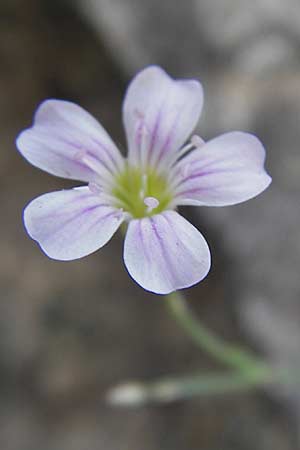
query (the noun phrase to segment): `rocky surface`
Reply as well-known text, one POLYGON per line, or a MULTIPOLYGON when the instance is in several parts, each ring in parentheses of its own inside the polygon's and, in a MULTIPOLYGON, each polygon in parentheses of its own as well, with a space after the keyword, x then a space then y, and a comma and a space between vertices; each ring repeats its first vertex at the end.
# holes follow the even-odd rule
POLYGON ((268 149, 268 165, 274 179, 272 188, 262 196, 248 204, 225 209, 187 210, 209 240, 213 253, 214 267, 208 279, 190 292, 191 302, 204 321, 230 340, 254 337, 256 347, 280 363, 298 360, 299 318, 297 268, 299 264, 299 211, 297 207, 299 163, 298 136, 299 100, 297 3, 291 15, 281 11, 281 2, 259 2, 249 9, 245 2, 227 2, 228 10, 218 9, 218 1, 192 2, 182 10, 169 1, 99 1, 94 4, 100 9, 90 9, 92 0, 85 0, 77 11, 69 4, 60 1, 6 0, 0 4, 0 134, 1 138, 0 169, 1 176, 0 301, 0 447, 6 450, 149 449, 164 449, 293 450, 297 448, 297 422, 295 418, 298 405, 297 395, 285 394, 294 410, 283 408, 280 399, 257 393, 185 402, 139 409, 112 409, 104 403, 105 392, 113 385, 129 378, 152 378, 169 373, 184 373, 212 366, 210 361, 196 351, 167 315, 161 300, 145 293, 130 280, 121 262, 122 240, 118 236, 100 252, 82 260, 66 264, 48 260, 26 236, 22 224, 22 208, 30 199, 44 192, 73 185, 38 171, 22 160, 15 150, 14 139, 19 130, 30 124, 35 106, 44 98, 57 97, 76 101, 96 115, 119 143, 124 143, 120 115, 122 95, 130 73, 150 62, 161 63, 176 76, 193 75, 201 78, 206 88, 206 108, 199 130, 205 138, 235 127, 258 133, 268 149), (260 8, 261 19, 256 21, 255 8, 260 8), (88 25, 87 17, 92 17, 93 28, 88 25))
MULTIPOLYGON (((298 272, 300 267, 299 194, 300 154, 299 150, 300 76, 299 52, 300 34, 300 4, 295 0, 285 2, 262 0, 252 2, 228 0, 193 0, 173 6, 173 1, 107 0, 78 1, 85 15, 99 32, 123 69, 130 73, 144 64, 159 63, 177 75, 192 75, 203 80, 206 94, 206 103, 199 131, 205 139, 225 131, 236 129, 251 131, 258 135, 267 148, 267 165, 273 178, 273 184, 267 192, 247 204, 231 208, 198 210, 199 218, 218 233, 230 263, 229 284, 244 330, 275 363, 292 366, 290 371, 299 370, 300 362, 298 351, 300 340, 299 316, 300 312, 300 289, 298 272)), ((300 410, 300 401, 297 388, 289 397, 288 404, 300 410)))

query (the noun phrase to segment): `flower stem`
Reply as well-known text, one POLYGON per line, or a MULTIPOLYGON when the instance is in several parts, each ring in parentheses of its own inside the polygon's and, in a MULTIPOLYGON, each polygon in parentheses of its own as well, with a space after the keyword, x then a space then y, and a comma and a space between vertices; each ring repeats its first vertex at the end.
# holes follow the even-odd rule
POLYGON ((182 294, 177 291, 166 296, 166 304, 170 312, 177 322, 192 339, 196 345, 209 354, 217 360, 243 372, 256 371, 258 367, 262 368, 266 366, 261 360, 250 353, 249 351, 225 342, 206 328, 194 314, 188 305, 182 294))
POLYGON ((256 371, 256 375, 236 372, 222 373, 218 374, 212 373, 179 377, 165 377, 156 381, 150 382, 130 382, 119 385, 109 391, 107 395, 107 400, 111 405, 126 406, 140 406, 148 403, 159 402, 170 402, 178 400, 190 398, 200 395, 218 395, 238 392, 252 389, 276 381, 275 374, 268 370, 256 371))
POLYGON ((231 370, 219 373, 207 373, 191 375, 166 377, 150 382, 144 382, 134 381, 121 384, 111 389, 106 396, 108 402, 115 406, 138 406, 158 402, 170 402, 200 395, 216 395, 239 392, 273 384, 299 384, 299 372, 295 373, 288 368, 277 368, 270 366, 247 350, 225 342, 210 331, 202 324, 189 307, 184 298, 178 291, 166 296, 166 303, 171 313, 176 320, 192 339, 196 345, 220 362, 224 363, 229 366, 231 370))

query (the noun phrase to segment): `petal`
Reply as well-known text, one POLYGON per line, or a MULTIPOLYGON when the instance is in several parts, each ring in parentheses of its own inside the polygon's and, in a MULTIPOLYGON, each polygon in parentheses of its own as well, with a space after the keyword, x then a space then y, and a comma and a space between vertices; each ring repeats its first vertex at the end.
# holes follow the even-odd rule
POLYGON ((33 200, 24 210, 24 223, 27 231, 31 238, 37 241, 44 252, 51 258, 59 260, 71 260, 80 258, 93 252, 105 245, 111 238, 123 221, 123 213, 102 200, 100 196, 93 193, 86 186, 74 189, 54 192, 43 195, 33 200))
POLYGON ((203 93, 201 84, 194 80, 174 80, 168 76, 164 70, 155 66, 150 66, 138 74, 129 85, 125 98, 123 110, 123 118, 125 126, 129 151, 129 160, 136 165, 147 164, 155 167, 164 165, 167 161, 177 159, 175 154, 187 139, 197 124, 203 105, 203 93))
POLYGON ((66 101, 50 99, 43 102, 36 111, 33 126, 23 131, 17 139, 17 146, 22 155, 33 165, 54 175, 84 181, 96 181, 103 172, 103 177, 107 177, 110 173, 115 171, 122 163, 123 159, 119 151, 103 127, 87 112, 76 104, 66 101), (84 163, 81 156, 87 154, 97 168, 98 176, 94 175, 96 171, 84 163))
POLYGON ((210 268, 210 251, 204 238, 197 229, 175 211, 166 211, 161 214, 146 218, 130 221, 125 239, 124 252, 124 262, 131 277, 146 290, 159 294, 167 294, 173 291, 191 286, 200 281, 206 276, 210 268))
POLYGON ((240 203, 256 196, 269 186, 271 178, 264 169, 265 149, 259 140, 251 134, 239 132, 232 132, 220 136, 206 143, 201 148, 194 151, 177 163, 173 174, 176 186, 175 193, 175 204, 180 205, 195 205, 222 206, 240 203))

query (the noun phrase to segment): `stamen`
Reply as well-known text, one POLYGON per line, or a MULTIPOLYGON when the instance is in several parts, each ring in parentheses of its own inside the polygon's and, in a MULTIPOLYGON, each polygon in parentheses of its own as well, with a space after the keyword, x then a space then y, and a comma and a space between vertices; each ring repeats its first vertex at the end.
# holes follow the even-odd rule
POLYGON ((144 121, 143 122, 141 130, 141 137, 140 156, 141 168, 143 169, 146 167, 148 154, 147 147, 148 144, 149 146, 149 131, 144 121))
POLYGON ((173 191, 181 183, 188 178, 191 173, 192 169, 192 164, 191 162, 187 162, 187 163, 183 165, 181 163, 178 168, 174 167, 173 169, 174 169, 169 181, 170 187, 173 191))
MULTIPOLYGON (((170 185, 173 189, 177 186, 178 182, 178 175, 185 178, 189 176, 191 167, 191 162, 186 164, 178 169, 177 170, 176 166, 178 162, 185 154, 191 150, 196 150, 202 148, 205 142, 201 137, 197 135, 193 135, 189 143, 187 144, 177 153, 175 162, 173 160, 172 167, 173 171, 172 172, 170 180, 169 178, 170 185)), ((182 179, 179 180, 182 182, 182 179)))
POLYGON ((107 185, 111 185, 113 181, 112 174, 108 168, 95 157, 84 150, 81 150, 74 154, 74 159, 84 164, 101 178, 101 184, 103 184, 103 180, 107 185))
POLYGON ((173 165, 177 163, 178 160, 188 152, 194 148, 195 148, 194 144, 190 142, 180 149, 180 151, 175 155, 176 159, 173 161, 173 165))
POLYGON ((133 217, 131 213, 130 215, 130 213, 125 211, 124 213, 123 211, 123 218, 125 222, 129 222, 133 217))
POLYGON ((184 178, 188 177, 189 171, 190 173, 191 163, 187 163, 181 170, 181 172, 184 178))
POLYGON ((147 217, 160 212, 167 208, 172 198, 172 194, 169 190, 169 186, 167 178, 162 177, 156 173, 152 168, 144 171, 128 165, 123 173, 116 175, 115 184, 110 192, 114 197, 115 199, 113 203, 116 207, 123 207, 125 212, 129 213, 131 218, 140 218, 147 217))
POLYGON ((148 176, 147 174, 143 174, 142 177, 142 188, 145 192, 147 189, 148 180, 148 176))
POLYGON ((148 128, 145 122, 145 118, 144 114, 138 111, 135 111, 135 115, 138 117, 136 133, 137 137, 137 154, 136 156, 138 160, 138 164, 140 168, 144 169, 146 165, 147 161, 146 160, 148 155, 147 151, 147 147, 149 144, 149 137, 150 133, 148 128))
POLYGON ((124 215, 124 213, 123 208, 121 208, 115 212, 115 217, 118 219, 122 218, 124 215))
POLYGON ((197 135, 193 135, 191 138, 191 142, 194 146, 196 148, 201 148, 205 143, 205 142, 201 137, 197 135))
POLYGON ((94 182, 90 182, 88 185, 88 186, 90 190, 93 194, 99 194, 103 193, 103 188, 98 184, 94 182))
MULTIPOLYGON (((88 184, 88 186, 90 190, 93 194, 101 196, 101 200, 107 204, 107 206, 115 206, 117 200, 115 196, 108 193, 101 189, 101 186, 100 186, 95 183, 92 182, 88 184)), ((120 209, 116 212, 119 214, 123 213, 123 208, 118 208, 120 209)))
POLYGON ((181 149, 176 155, 176 159, 177 160, 173 161, 173 165, 175 165, 179 159, 183 157, 186 153, 193 149, 198 149, 202 147, 205 143, 205 142, 201 137, 197 135, 193 135, 191 138, 190 142, 183 147, 181 149))
POLYGON ((147 174, 143 174, 141 180, 141 189, 139 193, 140 199, 143 199, 145 195, 145 194, 147 191, 147 185, 148 179, 147 174))
POLYGON ((103 165, 94 157, 87 154, 89 153, 85 152, 79 152, 79 155, 76 155, 85 165, 97 173, 101 173, 103 169, 103 165))
POLYGON ((147 207, 147 213, 149 213, 153 211, 154 209, 158 207, 160 202, 154 197, 147 197, 145 198, 144 199, 144 203, 147 207))

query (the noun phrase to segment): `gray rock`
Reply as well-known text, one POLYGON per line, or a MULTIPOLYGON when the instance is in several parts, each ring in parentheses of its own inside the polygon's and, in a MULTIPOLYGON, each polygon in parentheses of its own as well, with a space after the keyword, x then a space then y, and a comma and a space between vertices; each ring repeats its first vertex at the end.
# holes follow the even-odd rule
MULTIPOLYGON (((75 0, 80 9, 105 41, 117 63, 122 65, 123 69, 131 73, 146 65, 156 62, 183 74, 194 73, 198 70, 206 74, 210 66, 231 64, 238 54, 248 53, 250 47, 259 47, 259 41, 265 49, 264 56, 274 62, 274 54, 282 56, 282 40, 286 40, 285 46, 298 46, 300 39, 300 8, 297 0, 289 0, 283 3, 279 0, 271 1, 267 0, 250 2, 233 0, 220 1, 216 0, 192 0, 175 4, 172 0, 156 0, 144 1, 134 0, 75 0), (275 37, 273 47, 268 46, 271 38, 275 37)), ((262 54, 259 48, 258 55, 262 54)))
MULTIPOLYGON (((299 134, 300 98, 298 77, 285 75, 272 80, 259 91, 259 99, 249 118, 249 128, 258 134, 267 148, 267 165, 274 181, 268 191, 249 203, 228 208, 205 211, 212 226, 218 226, 222 242, 226 249, 231 266, 228 272, 229 284, 234 293, 242 326, 246 334, 251 337, 257 346, 274 365, 289 368, 291 375, 295 378, 298 370, 300 380, 300 358, 299 354, 300 336, 299 316, 300 312, 300 291, 299 278, 300 256, 300 234, 299 225, 300 221, 299 198, 300 192, 299 175, 300 171, 299 134)), ((300 413, 300 399, 297 386, 283 389, 276 386, 273 392, 285 400, 300 413)))
MULTIPOLYGON (((255 132, 267 147, 267 163, 274 181, 270 189, 258 198, 244 205, 221 209, 207 209, 199 211, 199 219, 205 216, 208 224, 220 235, 232 266, 227 271, 230 281, 227 286, 234 292, 237 308, 245 331, 275 364, 293 365, 293 370, 300 367, 299 347, 300 343, 300 303, 299 270, 300 264, 299 195, 300 154, 299 150, 300 132, 299 121, 300 113, 299 76, 300 6, 297 0, 280 0, 240 1, 196 0, 174 4, 171 0, 160 1, 122 0, 78 0, 78 4, 102 36, 124 72, 131 73, 143 66, 153 62, 161 64, 175 75, 195 76, 203 81, 206 93, 206 106, 200 128, 204 138, 232 129, 240 129, 255 132)), ((292 404, 300 410, 300 399, 291 393, 292 404)))
MULTIPOLYGON (((207 280, 190 291, 191 301, 204 321, 230 339, 237 340, 237 330, 232 325, 232 303, 226 301, 224 283, 233 296, 244 330, 275 364, 286 364, 298 357, 298 286, 297 273, 299 249, 298 117, 299 113, 298 36, 296 28, 273 27, 265 41, 258 31, 252 40, 236 39, 233 45, 210 38, 209 29, 212 17, 205 17, 195 3, 174 6, 174 1, 137 2, 128 10, 129 0, 105 2, 106 11, 99 31, 113 51, 118 70, 89 29, 67 8, 62 13, 60 0, 49 0, 46 10, 38 0, 5 0, 1 5, 0 51, 2 60, 0 80, 1 93, 0 110, 1 151, 0 158, 1 201, 0 270, 1 313, 0 376, 1 380, 0 447, 6 450, 61 450, 104 447, 108 450, 117 448, 170 449, 220 449, 294 450, 286 411, 258 395, 227 396, 222 399, 202 399, 174 405, 133 410, 110 409, 102 402, 107 389, 127 378, 151 378, 170 373, 184 373, 210 367, 211 362, 203 357, 165 313, 161 299, 153 299, 132 282, 122 267, 120 239, 115 239, 98 253, 82 260, 64 264, 48 260, 25 234, 21 219, 22 208, 31 198, 45 192, 73 185, 38 171, 21 160, 14 148, 15 133, 30 123, 36 104, 47 96, 57 96, 78 102, 95 114, 109 130, 120 130, 121 72, 130 74, 145 64, 156 62, 163 64, 175 76, 195 76, 205 83, 206 105, 199 129, 205 138, 233 128, 253 130, 262 138, 268 150, 268 164, 274 179, 272 188, 258 199, 241 206, 221 209, 198 209, 199 228, 205 225, 213 253, 214 268, 207 280), (111 20, 117 20, 118 27, 112 31, 111 20)), ((297 394, 288 393, 289 404, 298 405, 297 394)), ((282 21, 296 21, 295 11, 282 21)), ((211 8, 218 8, 219 3, 211 2, 211 8)), ((289 1, 283 5, 289 13, 289 1)), ((100 23, 95 15, 93 24, 100 23)))

